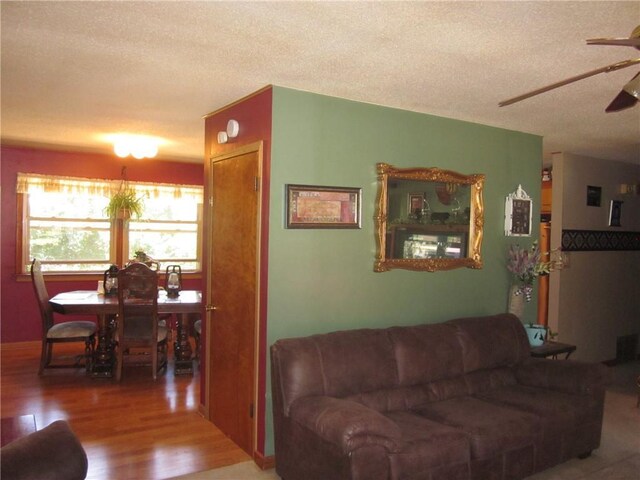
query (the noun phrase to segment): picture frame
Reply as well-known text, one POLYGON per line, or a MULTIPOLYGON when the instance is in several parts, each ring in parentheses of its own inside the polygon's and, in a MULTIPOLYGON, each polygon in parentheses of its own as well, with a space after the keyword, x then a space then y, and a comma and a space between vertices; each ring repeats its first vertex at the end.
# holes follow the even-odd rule
POLYGON ((531 236, 533 206, 532 200, 523 189, 520 184, 516 190, 507 196, 505 202, 505 236, 531 236))
POLYGON ((611 200, 610 203, 609 216, 609 220, 608 225, 614 227, 621 227, 621 212, 623 201, 611 200))
POLYGON ((601 207, 601 196, 602 188, 598 186, 587 185, 587 206, 601 207))
POLYGON ((420 215, 425 205, 424 193, 409 193, 408 196, 407 210, 408 214, 413 214, 418 212, 420 215))
POLYGON ((313 185, 286 184, 286 229, 361 229, 361 188, 351 187, 317 186, 313 185))

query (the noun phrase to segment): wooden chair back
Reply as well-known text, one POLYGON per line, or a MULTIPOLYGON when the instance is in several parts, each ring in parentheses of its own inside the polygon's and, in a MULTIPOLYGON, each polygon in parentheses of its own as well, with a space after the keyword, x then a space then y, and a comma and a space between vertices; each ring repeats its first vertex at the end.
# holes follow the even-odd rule
POLYGON ((154 377, 155 379, 158 362, 157 350, 158 346, 158 273, 142 263, 133 263, 118 272, 118 298, 119 310, 117 331, 118 335, 118 348, 116 377, 119 381, 121 377, 124 352, 132 348, 141 347, 150 349, 154 377))
POLYGON ((149 345, 157 334, 158 315, 157 310, 158 288, 158 274, 143 263, 133 263, 118 272, 119 325, 123 326, 122 332, 124 340, 133 340, 139 337, 143 342, 148 339, 149 345))
POLYGON ((41 262, 34 258, 31 264, 31 271, 30 273, 33 286, 41 315, 42 325, 42 334, 46 337, 48 330, 53 326, 53 310, 49 302, 50 297, 47 290, 42 270, 41 262))

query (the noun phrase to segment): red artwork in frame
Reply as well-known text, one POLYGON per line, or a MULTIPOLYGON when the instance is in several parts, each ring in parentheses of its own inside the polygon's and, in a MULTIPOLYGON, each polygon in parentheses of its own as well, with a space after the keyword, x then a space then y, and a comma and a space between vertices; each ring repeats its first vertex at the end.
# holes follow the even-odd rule
POLYGON ((288 184, 286 188, 287 199, 286 204, 286 228, 326 228, 359 229, 361 225, 361 188, 296 185, 288 184))

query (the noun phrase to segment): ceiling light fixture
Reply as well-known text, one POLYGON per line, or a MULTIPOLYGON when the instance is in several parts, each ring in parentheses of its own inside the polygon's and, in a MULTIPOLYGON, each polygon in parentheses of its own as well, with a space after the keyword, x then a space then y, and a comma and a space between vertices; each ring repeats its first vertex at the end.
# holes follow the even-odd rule
POLYGON ((156 157, 158 153, 158 148, 161 142, 161 140, 157 138, 143 135, 123 134, 114 134, 109 136, 109 141, 113 143, 115 154, 119 157, 124 158, 130 155, 137 159, 150 158, 156 157))

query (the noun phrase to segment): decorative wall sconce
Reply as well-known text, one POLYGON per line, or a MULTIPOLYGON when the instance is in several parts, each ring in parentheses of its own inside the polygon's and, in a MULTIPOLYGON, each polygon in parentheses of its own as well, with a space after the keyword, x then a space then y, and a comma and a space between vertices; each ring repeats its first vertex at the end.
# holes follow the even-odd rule
POLYGON ((229 140, 237 137, 239 133, 239 124, 237 120, 230 119, 227 124, 226 131, 222 131, 218 132, 217 136, 217 140, 219 144, 226 144, 229 140))
POLYGON ((228 136, 226 132, 224 131, 219 131, 217 135, 217 141, 219 144, 223 144, 227 143, 228 139, 228 136))
POLYGON ((166 267, 165 285, 165 289, 167 292, 167 296, 171 298, 175 298, 179 296, 179 292, 182 290, 182 284, 181 267, 178 265, 171 265, 166 267))

